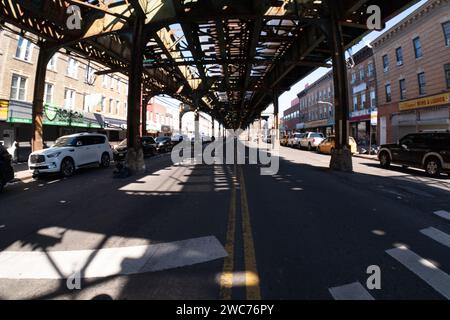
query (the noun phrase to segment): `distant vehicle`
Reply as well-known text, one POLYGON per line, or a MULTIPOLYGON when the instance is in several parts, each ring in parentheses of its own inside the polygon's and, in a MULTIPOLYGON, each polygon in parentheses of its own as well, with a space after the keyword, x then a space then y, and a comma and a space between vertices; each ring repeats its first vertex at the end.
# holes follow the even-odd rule
POLYGON ((450 132, 440 133, 435 133, 421 133, 409 134, 402 138, 399 143, 382 145, 378 154, 378 158, 382 167, 387 168, 392 164, 398 164, 404 167, 414 167, 424 169, 427 174, 432 177, 437 177, 443 172, 450 173, 450 132))
POLYGON ((303 133, 295 133, 289 137, 288 142, 288 146, 291 147, 295 148, 299 147, 300 139, 302 139, 303 138, 305 134, 303 133))
MULTIPOLYGON (((150 136, 143 136, 145 137, 141 137, 141 143, 144 155, 145 156, 152 156, 156 154, 157 152, 157 144, 154 138, 150 136)), ((113 149, 113 153, 114 161, 124 161, 126 157, 127 151, 127 139, 125 139, 118 145, 113 149)))
POLYGON ((0 145, 0 193, 1 193, 5 185, 9 182, 14 179, 14 170, 12 166, 11 165, 12 156, 8 153, 5 147, 1 144, 0 145))
POLYGON ((173 136, 172 135, 171 140, 172 142, 177 143, 184 141, 187 141, 188 139, 187 135, 183 135, 177 134, 173 136))
POLYGON ((63 136, 57 139, 54 145, 50 148, 34 152, 30 154, 28 161, 29 170, 32 171, 34 176, 37 176, 44 173, 56 173, 60 172, 63 176, 68 177, 73 175, 77 169, 88 166, 95 165, 105 168, 110 166, 110 162, 112 158, 112 151, 106 135, 86 133, 72 134, 74 135, 63 136))
MULTIPOLYGON (((329 154, 333 154, 332 153, 335 148, 335 143, 336 141, 335 136, 329 136, 318 145, 317 149, 319 153, 329 154)), ((354 138, 353 137, 349 137, 349 142, 351 153, 353 154, 357 153, 357 144, 354 138)))
POLYGON ((164 136, 163 137, 159 137, 155 139, 156 143, 156 148, 159 153, 168 152, 172 150, 174 144, 171 139, 170 137, 164 136))
POLYGON ((310 151, 317 148, 321 142, 325 139, 324 135, 322 133, 312 132, 306 132, 302 137, 299 142, 300 149, 301 148, 306 148, 310 151))

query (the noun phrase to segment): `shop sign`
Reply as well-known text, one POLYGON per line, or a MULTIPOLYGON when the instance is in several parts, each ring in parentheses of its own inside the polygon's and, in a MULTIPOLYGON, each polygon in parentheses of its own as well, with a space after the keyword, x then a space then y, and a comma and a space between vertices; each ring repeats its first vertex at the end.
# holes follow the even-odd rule
POLYGON ((412 110, 420 108, 425 108, 439 106, 443 105, 450 104, 450 93, 443 93, 445 94, 441 94, 412 100, 399 103, 399 110, 401 111, 412 110))
POLYGON ((370 117, 372 127, 373 126, 377 126, 378 124, 378 112, 379 111, 375 110, 373 112, 372 110, 370 117))
POLYGON ((83 114, 77 111, 60 108, 46 104, 44 107, 44 110, 46 118, 44 120, 44 124, 52 125, 65 126, 71 126, 71 125, 75 126, 79 126, 83 124, 84 120, 83 114))
POLYGON ((8 100, 0 99, 0 120, 6 120, 8 117, 8 110, 9 102, 8 100))

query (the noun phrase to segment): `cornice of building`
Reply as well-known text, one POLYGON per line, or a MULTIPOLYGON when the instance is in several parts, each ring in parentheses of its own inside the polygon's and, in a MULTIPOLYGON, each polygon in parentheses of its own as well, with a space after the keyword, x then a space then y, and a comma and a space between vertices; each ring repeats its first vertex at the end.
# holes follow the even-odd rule
POLYGON ((376 48, 381 46, 393 39, 398 35, 403 33, 406 29, 410 27, 417 22, 436 10, 441 6, 450 4, 450 0, 430 0, 418 8, 387 31, 372 41, 371 45, 376 48))

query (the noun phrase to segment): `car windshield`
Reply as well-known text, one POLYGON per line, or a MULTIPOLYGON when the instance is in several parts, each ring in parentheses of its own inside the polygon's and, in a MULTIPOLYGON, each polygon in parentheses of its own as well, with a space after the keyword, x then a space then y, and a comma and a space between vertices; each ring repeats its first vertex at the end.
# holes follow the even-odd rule
POLYGON ((119 143, 119 146, 122 146, 120 147, 125 146, 127 145, 127 140, 126 139, 122 141, 119 143))
POLYGON ((56 140, 54 145, 51 147, 58 147, 73 146, 74 144, 74 140, 76 140, 72 137, 61 137, 56 140))

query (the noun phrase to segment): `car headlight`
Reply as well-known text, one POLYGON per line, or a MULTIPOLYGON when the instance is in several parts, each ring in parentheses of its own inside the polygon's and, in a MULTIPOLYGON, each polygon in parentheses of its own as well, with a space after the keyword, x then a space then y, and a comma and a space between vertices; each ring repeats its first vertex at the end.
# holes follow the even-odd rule
POLYGON ((48 154, 47 157, 50 158, 54 158, 58 157, 61 153, 62 152, 55 152, 57 153, 48 154))

